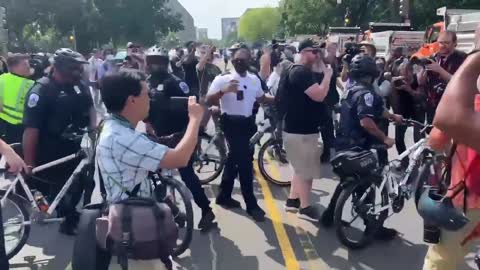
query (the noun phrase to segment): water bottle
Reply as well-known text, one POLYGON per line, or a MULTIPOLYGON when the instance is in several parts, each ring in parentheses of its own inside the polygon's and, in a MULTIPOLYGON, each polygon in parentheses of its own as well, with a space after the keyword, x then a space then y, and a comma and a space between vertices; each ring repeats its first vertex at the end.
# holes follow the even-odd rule
POLYGON ((49 207, 48 203, 46 199, 40 191, 35 191, 34 194, 34 198, 41 212, 47 212, 49 208, 49 207))

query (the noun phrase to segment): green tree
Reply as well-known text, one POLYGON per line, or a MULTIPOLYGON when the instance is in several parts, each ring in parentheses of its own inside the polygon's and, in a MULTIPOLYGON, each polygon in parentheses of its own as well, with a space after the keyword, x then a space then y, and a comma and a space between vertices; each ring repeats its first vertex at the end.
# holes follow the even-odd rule
POLYGON ((239 26, 239 37, 243 38, 248 41, 252 42, 272 39, 274 35, 278 31, 280 23, 281 17, 279 10, 275 8, 259 8, 257 9, 253 9, 247 10, 244 14, 240 19, 239 26))
POLYGON ((62 42, 75 32, 77 49, 82 52, 86 52, 93 48, 112 41, 117 46, 125 43, 130 40, 144 43, 148 45, 154 43, 158 36, 165 36, 171 31, 178 31, 184 29, 179 15, 174 13, 165 6, 166 0, 48 0, 0 0, 0 5, 7 8, 7 27, 9 31, 9 49, 13 51, 30 51, 35 50, 35 44, 39 36, 52 37, 52 32, 59 46, 66 46, 73 47, 72 43, 65 44, 62 42), (51 32, 46 35, 47 30, 51 32))
POLYGON ((291 35, 298 34, 326 34, 329 26, 342 26, 345 24, 344 17, 348 10, 350 14, 350 26, 361 26, 366 27, 370 21, 390 21, 391 12, 393 4, 391 0, 343 0, 341 5, 337 4, 336 0, 281 0, 279 8, 282 14, 282 22, 287 33, 291 35))

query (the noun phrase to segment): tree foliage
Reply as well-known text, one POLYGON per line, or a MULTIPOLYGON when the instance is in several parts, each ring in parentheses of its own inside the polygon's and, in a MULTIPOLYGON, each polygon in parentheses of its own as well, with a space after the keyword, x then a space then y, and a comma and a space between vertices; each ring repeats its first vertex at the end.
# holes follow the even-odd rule
POLYGON ((253 42, 263 40, 267 40, 271 39, 278 30, 280 24, 281 16, 278 9, 274 8, 259 8, 247 10, 244 14, 240 19, 239 24, 239 37, 243 38, 247 41, 253 42))
MULTIPOLYGON (((369 22, 402 22, 402 18, 399 14, 399 0, 343 0, 341 4, 337 4, 337 0, 280 0, 279 10, 282 15, 282 23, 289 35, 302 34, 325 34, 330 26, 345 26, 345 15, 348 9, 349 14, 350 26, 359 26, 366 30, 369 22)), ((418 30, 424 30, 426 26, 438 21, 441 19, 436 14, 436 9, 446 5, 449 8, 480 9, 480 0, 438 0, 434 1, 420 0, 411 0, 411 10, 412 26, 418 30)))
POLYGON ((52 43, 56 42, 60 45, 70 45, 62 43, 74 34, 76 38, 77 49, 84 52, 110 42, 119 47, 129 41, 135 41, 150 45, 161 36, 165 36, 170 32, 183 30, 180 14, 175 14, 164 4, 169 0, 47 0, 0 0, 0 5, 7 8, 7 27, 9 31, 9 48, 13 51, 19 51, 32 50, 32 46, 41 36, 44 40, 50 38, 52 43))

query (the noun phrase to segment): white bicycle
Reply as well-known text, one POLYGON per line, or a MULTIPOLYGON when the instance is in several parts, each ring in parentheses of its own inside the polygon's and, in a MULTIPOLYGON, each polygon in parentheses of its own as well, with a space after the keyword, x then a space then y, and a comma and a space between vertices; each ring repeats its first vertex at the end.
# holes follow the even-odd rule
MULTIPOLYGON (((0 169, 0 179, 10 181, 11 182, 6 190, 0 190, 0 201, 2 209, 2 214, 4 230, 5 246, 7 257, 9 259, 15 256, 23 247, 27 242, 30 232, 30 228, 32 224, 39 224, 58 223, 62 222, 65 218, 57 218, 53 215, 59 204, 71 186, 75 177, 85 169, 95 168, 86 164, 93 164, 92 160, 94 148, 86 129, 81 132, 68 134, 71 139, 82 140, 82 148, 76 153, 34 168, 32 172, 34 174, 75 159, 82 159, 74 172, 66 182, 58 194, 50 205, 45 201, 43 195, 37 191, 33 193, 26 182, 23 173, 14 175, 8 172, 7 168, 0 169), (26 198, 17 193, 18 186, 26 193, 26 198)), ((3 156, 0 164, 5 164, 3 156)))
MULTIPOLYGON (((368 245, 376 232, 391 215, 401 212, 406 202, 414 196, 416 203, 422 192, 425 182, 426 175, 419 175, 419 172, 431 172, 432 166, 439 163, 443 156, 438 155, 428 147, 426 138, 419 141, 409 148, 383 169, 378 167, 365 174, 361 175, 354 171, 344 175, 340 175, 339 171, 345 171, 340 167, 349 160, 340 162, 332 161, 333 169, 341 178, 341 191, 335 204, 334 221, 337 236, 344 245, 352 249, 359 249, 368 245), (409 165, 405 168, 402 164, 403 159, 409 159, 409 165), (425 171, 424 166, 428 166, 425 171)), ((406 120, 405 124, 409 126, 419 126, 423 128, 422 134, 432 127, 413 120, 406 120)))

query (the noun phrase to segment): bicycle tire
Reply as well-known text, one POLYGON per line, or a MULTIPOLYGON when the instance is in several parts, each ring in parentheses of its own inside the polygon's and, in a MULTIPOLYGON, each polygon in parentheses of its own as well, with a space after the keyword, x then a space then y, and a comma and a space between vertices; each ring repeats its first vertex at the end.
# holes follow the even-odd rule
POLYGON ((184 183, 174 178, 166 177, 162 177, 161 182, 168 187, 172 187, 179 192, 185 205, 186 223, 185 227, 186 231, 184 239, 181 239, 181 244, 177 246, 174 250, 173 256, 177 257, 184 253, 189 247, 191 243, 193 237, 194 223, 194 217, 192 203, 193 197, 191 193, 184 183))
MULTIPOLYGON (((26 199, 16 194, 12 193, 10 193, 6 199, 14 203, 20 211, 23 217, 24 222, 29 222, 30 220, 30 216, 24 204, 28 201, 26 199)), ((7 259, 11 259, 12 258, 19 253, 26 243, 29 237, 31 227, 30 223, 26 225, 22 225, 24 226, 23 230, 23 234, 19 242, 16 247, 6 254, 7 255, 7 259)), ((5 190, 0 190, 0 198, 3 198, 6 192, 5 190)), ((3 214, 3 208, 2 210, 2 216, 3 214)), ((5 222, 5 220, 2 221, 5 222)))
MULTIPOLYGON (((334 216, 334 221, 336 232, 337 237, 342 244, 352 250, 357 250, 362 249, 369 245, 372 241, 375 233, 386 218, 389 212, 385 210, 381 213, 379 219, 383 222, 375 222, 374 227, 369 227, 372 228, 368 233, 366 227, 363 233, 363 237, 358 241, 351 241, 345 234, 343 227, 342 217, 343 211, 345 204, 350 197, 355 191, 359 187, 364 184, 356 182, 352 182, 352 183, 345 186, 340 194, 339 198, 335 207, 334 216)), ((382 207, 388 200, 386 192, 382 192, 382 207)))
POLYGON ((266 169, 263 160, 264 160, 264 156, 269 148, 271 146, 275 145, 275 140, 271 138, 269 140, 262 145, 259 151, 258 155, 257 162, 261 175, 268 181, 276 185, 285 187, 291 185, 291 181, 286 182, 282 181, 276 179, 270 175, 269 174, 266 169))
MULTIPOLYGON (((218 150, 219 154, 220 161, 218 165, 220 165, 218 167, 212 175, 204 179, 203 179, 199 176, 194 164, 194 169, 196 173, 199 178, 201 185, 206 185, 217 179, 221 174, 223 171, 225 167, 227 155, 226 150, 224 144, 218 140, 215 140, 213 143, 214 147, 218 150)), ((201 145, 202 140, 205 140, 209 142, 214 138, 205 135, 201 135, 199 139, 199 144, 201 145)), ((199 154, 197 150, 196 152, 196 159, 201 161, 198 156, 199 154)), ((197 149, 198 151, 198 147, 197 145, 197 149)))

